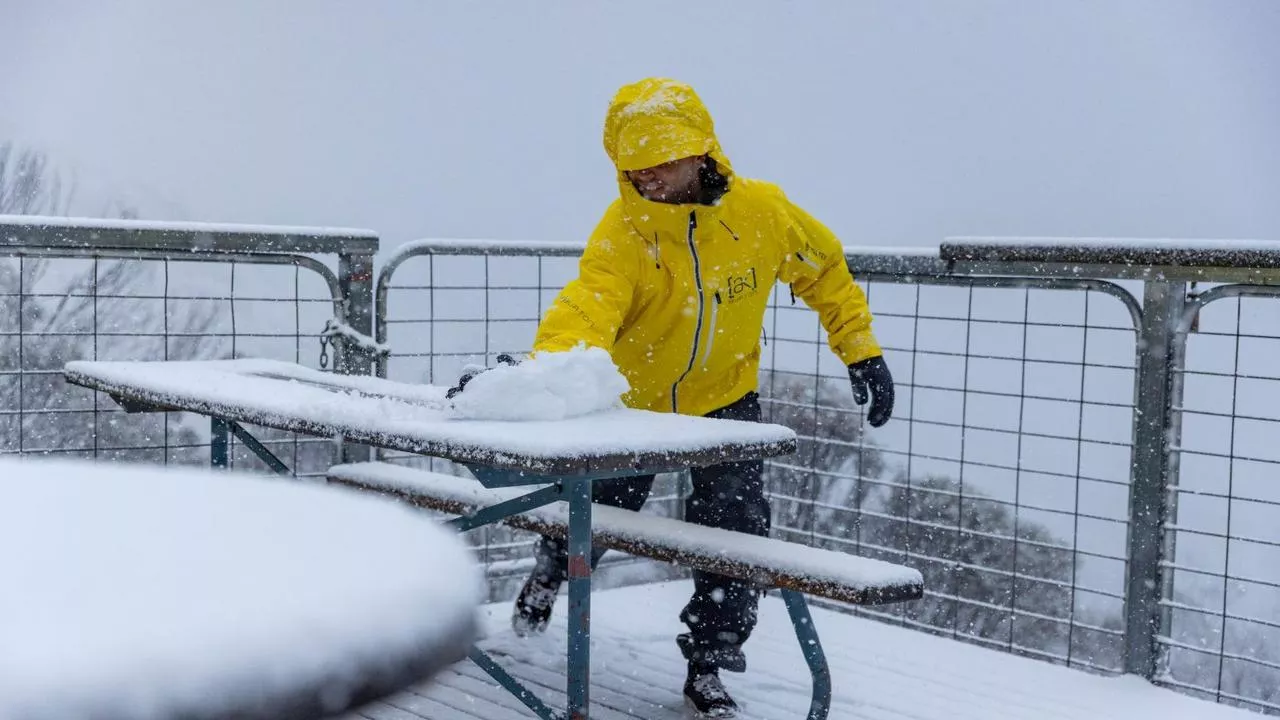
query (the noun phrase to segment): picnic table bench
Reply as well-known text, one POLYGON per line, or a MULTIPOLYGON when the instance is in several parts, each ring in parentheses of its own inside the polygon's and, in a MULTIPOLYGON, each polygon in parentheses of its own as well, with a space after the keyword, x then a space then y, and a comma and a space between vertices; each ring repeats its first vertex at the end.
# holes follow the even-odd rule
MULTIPOLYGON (((818 633, 807 607, 806 595, 859 605, 877 605, 918 599, 923 591, 922 575, 913 568, 825 549, 597 504, 592 511, 592 543, 596 546, 687 567, 748 580, 763 588, 780 590, 812 677, 812 696, 807 720, 826 719, 830 705, 831 679, 818 633)), ((472 480, 383 461, 334 465, 326 475, 331 482, 393 497, 414 506, 459 516, 457 524, 462 530, 474 526, 470 520, 486 509, 517 501, 521 496, 506 488, 488 488, 472 480)), ((518 529, 565 539, 569 534, 570 511, 562 502, 502 517, 499 523, 518 529)), ((504 681, 542 718, 557 718, 550 710, 533 703, 514 679, 504 681)))
POLYGON ((914 568, 597 505, 590 500, 593 480, 676 471, 719 463, 784 455, 795 451, 795 434, 785 426, 620 409, 560 420, 509 422, 451 418, 442 387, 404 384, 370 377, 332 375, 289 363, 261 360, 113 362, 69 362, 64 372, 69 382, 105 391, 130 411, 179 410, 211 416, 213 464, 226 464, 226 437, 235 435, 281 474, 289 470, 239 424, 245 423, 364 443, 372 446, 452 460, 468 468, 477 480, 416 470, 384 462, 339 464, 329 470, 328 481, 394 497, 416 506, 460 515, 450 523, 460 531, 498 522, 566 538, 569 552, 567 709, 562 714, 551 709, 478 648, 472 647, 468 656, 544 720, 589 718, 590 559, 593 544, 752 580, 781 591, 814 680, 809 720, 825 718, 829 707, 830 681, 818 636, 806 605, 805 594, 860 604, 906 601, 922 595, 922 576, 914 568))

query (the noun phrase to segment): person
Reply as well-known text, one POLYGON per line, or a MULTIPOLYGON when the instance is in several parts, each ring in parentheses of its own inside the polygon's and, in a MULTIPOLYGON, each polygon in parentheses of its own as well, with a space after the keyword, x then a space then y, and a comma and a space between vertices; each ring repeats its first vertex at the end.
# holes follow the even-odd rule
MULTIPOLYGON (((587 242, 576 277, 566 284, 539 323, 531 353, 557 352, 583 345, 605 348, 631 386, 621 399, 632 408, 760 422, 758 379, 764 318, 771 290, 780 281, 818 313, 832 350, 848 368, 855 403, 870 404, 866 422, 877 428, 890 420, 894 400, 893 379, 871 328, 873 314, 845 262, 842 245, 828 228, 795 204, 774 184, 737 175, 719 144, 710 113, 690 85, 667 78, 647 78, 621 87, 609 103, 603 134, 604 148, 616 168, 620 196, 610 204, 587 242)), ((742 648, 756 625, 759 590, 746 581, 695 571, 693 595, 679 616, 689 630, 675 639, 689 666, 683 695, 704 716, 731 717, 738 707, 719 678, 719 670, 743 672, 747 663, 742 648)), ((752 460, 691 469, 692 491, 685 503, 685 518, 690 522, 758 535, 769 534, 771 518, 762 480, 763 462, 752 460)), ((563 541, 544 536, 536 545, 536 565, 516 599, 512 622, 517 634, 539 633, 547 627, 555 600, 567 576, 567 551, 563 541)), ((593 501, 638 511, 648 498, 653 475, 594 482, 593 501)), ((470 376, 464 376, 450 394, 463 390, 470 376)))

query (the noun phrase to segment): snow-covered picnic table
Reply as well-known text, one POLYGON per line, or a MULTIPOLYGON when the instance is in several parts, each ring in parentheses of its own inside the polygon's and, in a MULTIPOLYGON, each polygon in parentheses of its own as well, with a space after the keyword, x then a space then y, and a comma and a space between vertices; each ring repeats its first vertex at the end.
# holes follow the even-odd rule
POLYGON ((0 460, 0 573, 5 585, 0 602, 0 717, 30 720, 95 717, 122 720, 165 718, 315 718, 338 712, 411 685, 464 657, 477 635, 483 580, 461 538, 397 503, 333 487, 191 468, 15 458, 0 460))
MULTIPOLYGON (((515 420, 477 419, 461 414, 446 398, 446 388, 324 373, 291 363, 253 359, 212 361, 84 361, 68 363, 63 372, 69 382, 106 392, 128 411, 189 411, 212 417, 212 464, 226 465, 226 435, 232 432, 280 473, 289 470, 239 425, 244 423, 328 437, 451 460, 466 465, 486 487, 537 486, 529 492, 453 521, 460 530, 496 522, 531 509, 563 500, 568 502, 569 600, 568 677, 566 717, 585 720, 589 713, 589 624, 592 529, 591 481, 611 477, 677 471, 692 467, 790 454, 797 448, 795 432, 781 425, 705 418, 614 407, 556 418, 515 420)), ((521 687, 510 684, 495 665, 474 647, 470 657, 533 708, 539 703, 521 687)), ((499 404, 506 398, 500 370, 475 384, 489 383, 499 404)), ((574 398, 551 392, 548 400, 572 403, 574 398)), ((483 407, 490 415, 520 408, 483 407)), ((508 402, 517 406, 526 399, 511 394, 508 402)), ((559 717, 543 706, 540 717, 559 717)), ((535 382, 537 370, 530 369, 526 381, 535 382)), ((577 374, 568 371, 563 379, 574 383, 577 374)), ((566 370, 593 371, 590 364, 566 370)))
MULTIPOLYGON (((721 462, 789 454, 796 448, 795 432, 780 425, 721 420, 619 408, 555 419, 523 421, 473 419, 458 414, 445 399, 446 387, 403 383, 365 376, 335 375, 287 362, 261 359, 205 361, 78 361, 67 363, 64 373, 69 382, 106 392, 127 409, 189 411, 231 421, 327 437, 340 436, 352 442, 457 461, 481 470, 509 471, 526 475, 599 477, 629 473, 673 471, 721 462)), ((512 484, 533 484, 526 479, 512 478, 512 484)), ((485 484, 498 483, 497 477, 481 479, 485 484)))

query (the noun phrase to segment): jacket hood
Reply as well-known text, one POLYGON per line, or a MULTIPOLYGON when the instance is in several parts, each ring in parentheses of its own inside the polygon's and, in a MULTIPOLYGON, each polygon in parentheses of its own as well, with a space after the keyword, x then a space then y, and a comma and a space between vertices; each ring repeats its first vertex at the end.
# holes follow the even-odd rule
MULTIPOLYGON (((603 141, 605 150, 618 172, 618 180, 624 205, 633 210, 643 208, 645 212, 660 212, 663 204, 646 200, 634 189, 624 172, 655 166, 686 157, 707 154, 716 162, 718 171, 733 185, 733 170, 715 134, 714 122, 707 108, 690 85, 668 78, 653 77, 622 86, 610 101, 604 126, 603 141)), ((667 210, 679 212, 679 205, 667 205, 667 210)))

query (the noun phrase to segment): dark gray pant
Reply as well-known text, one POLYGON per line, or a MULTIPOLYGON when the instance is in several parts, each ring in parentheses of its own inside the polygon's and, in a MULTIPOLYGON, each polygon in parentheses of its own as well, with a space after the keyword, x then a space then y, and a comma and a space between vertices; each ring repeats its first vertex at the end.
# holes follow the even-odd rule
MULTIPOLYGON (((694 594, 679 616, 691 631, 677 638, 683 653, 692 663, 738 669, 742 661, 740 648, 757 624, 758 589, 747 581, 694 570, 694 594)), ((685 502, 685 519, 693 523, 763 536, 770 531, 770 508, 763 491, 763 461, 753 460, 691 469, 692 492, 685 502)), ((638 511, 650 495, 654 475, 647 475, 593 482, 593 502, 638 511)), ((563 540, 543 537, 537 545, 537 571, 553 582, 563 582, 567 577, 567 548, 563 540)), ((707 417, 760 422, 761 416, 758 394, 752 392, 727 407, 709 413, 707 417)), ((593 568, 605 551, 596 547, 593 553, 593 568)))

